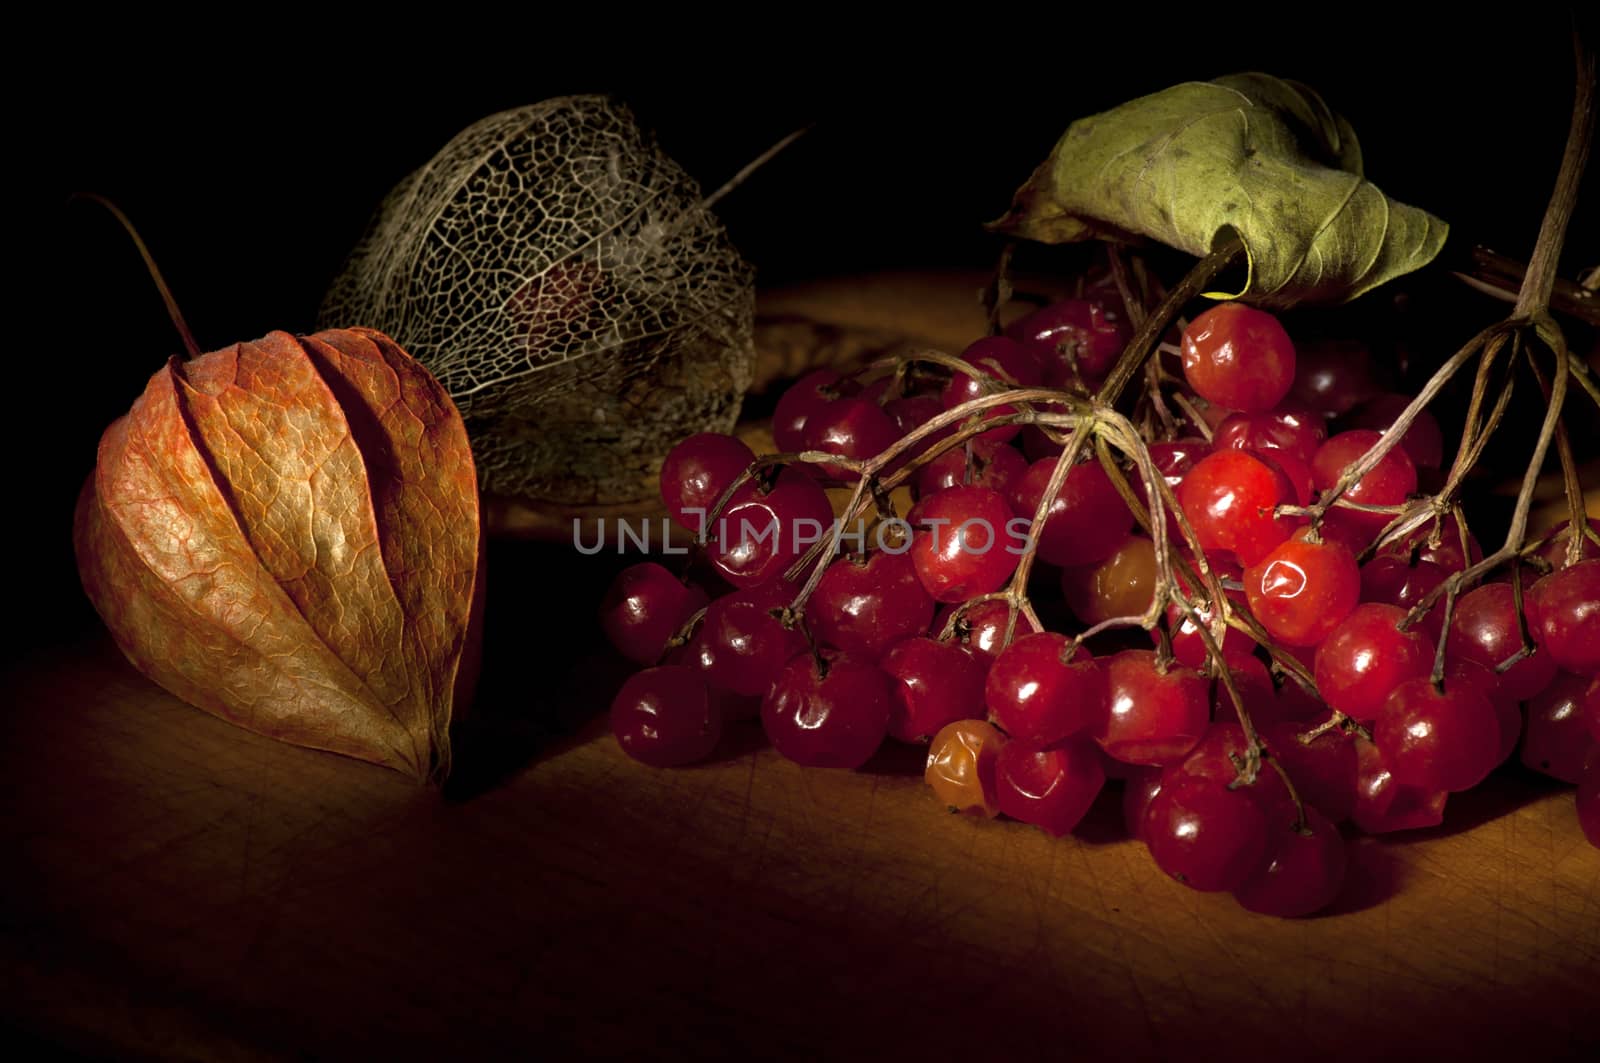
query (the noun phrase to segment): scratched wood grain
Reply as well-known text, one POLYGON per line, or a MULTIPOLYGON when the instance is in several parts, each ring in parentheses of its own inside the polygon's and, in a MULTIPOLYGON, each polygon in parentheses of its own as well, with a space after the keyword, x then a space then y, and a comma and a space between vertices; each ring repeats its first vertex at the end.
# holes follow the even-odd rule
MULTIPOLYGON (((1226 896, 1200 895, 1161 878, 1139 845, 1123 838, 1114 793, 1106 796, 1076 836, 1057 841, 1022 825, 949 816, 916 777, 917 755, 885 755, 860 774, 799 769, 770 753, 752 725, 734 733, 717 763, 678 772, 647 769, 623 757, 599 718, 535 735, 519 768, 481 792, 444 798, 379 769, 251 736, 183 705, 131 672, 105 639, 36 659, 14 680, 5 725, 3 998, 14 1022, 81 1050, 207 1058, 487 1054, 499 1048, 735 1055, 752 1046, 902 1048, 928 1037, 943 1045, 1053 1041, 1067 1053, 1177 1054, 1199 1036, 1203 1059, 1245 1042, 1271 1054, 1438 1053, 1518 1030, 1525 1052, 1563 1057, 1594 1043, 1600 952, 1600 854, 1580 837, 1570 792, 1513 772, 1454 802, 1447 826, 1409 839, 1355 842, 1353 878, 1332 915, 1291 923, 1248 916, 1226 896)), ((598 690, 614 667, 598 653, 581 660, 598 690)))

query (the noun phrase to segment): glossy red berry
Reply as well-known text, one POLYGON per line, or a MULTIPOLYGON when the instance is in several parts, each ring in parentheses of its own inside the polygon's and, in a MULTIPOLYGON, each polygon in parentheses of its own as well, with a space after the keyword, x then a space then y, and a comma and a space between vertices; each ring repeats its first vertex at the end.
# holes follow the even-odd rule
POLYGON ((902 639, 926 634, 936 607, 920 582, 910 553, 879 550, 866 557, 840 557, 830 565, 807 602, 804 613, 811 632, 821 642, 864 660, 876 660, 890 645, 902 639))
POLYGON ((965 485, 986 487, 1008 498, 1017 483, 1027 471, 1028 463, 1016 449, 1008 445, 985 444, 981 436, 966 446, 952 448, 917 470, 915 481, 918 497, 925 497, 950 487, 965 485))
POLYGON ((1588 560, 1557 571, 1536 581, 1528 595, 1530 624, 1537 619, 1536 640, 1560 668, 1566 671, 1591 676, 1600 676, 1600 560, 1588 560))
POLYGON ((778 578, 812 543, 820 540, 832 526, 833 511, 824 489, 801 470, 791 467, 782 470, 772 485, 750 484, 738 490, 724 513, 711 528, 717 539, 712 555, 713 564, 728 581, 738 587, 750 587, 778 578))
MULTIPOLYGON (((1417 468, 1439 469, 1443 462, 1444 441, 1442 431, 1436 419, 1425 409, 1418 412, 1399 445, 1417 468)), ((1386 392, 1375 397, 1356 410, 1351 419, 1352 427, 1383 432, 1389 429, 1412 401, 1408 396, 1386 392)))
POLYGON ((916 636, 893 644, 878 665, 896 681, 897 698, 889 723, 889 734, 898 740, 908 742, 924 741, 955 721, 981 718, 985 711, 984 688, 986 668, 961 646, 916 636))
POLYGON ((1267 412, 1286 397, 1294 381, 1296 365, 1295 349, 1286 331, 1273 315, 1237 302, 1227 302, 1210 308, 1192 320, 1182 335, 1182 362, 1185 378, 1194 391, 1207 401, 1236 411, 1267 412))
POLYGON ((1361 739, 1355 739, 1358 768, 1355 807, 1351 819, 1368 835, 1437 826, 1442 822, 1448 794, 1444 791, 1424 791, 1399 783, 1387 766, 1377 745, 1361 739))
POLYGON ((772 613, 788 605, 795 595, 795 586, 779 580, 721 597, 710 604, 695 640, 697 656, 709 682, 720 688, 748 697, 764 697, 786 663, 806 648, 805 636, 796 628, 786 628, 772 613))
POLYGON ((1251 612, 1278 641, 1297 646, 1312 646, 1321 642, 1353 611, 1360 597, 1360 570, 1348 549, 1336 540, 1310 541, 1303 531, 1281 544, 1245 572, 1243 581, 1251 612))
POLYGON ((627 658, 639 664, 654 664, 659 660, 669 640, 707 600, 707 594, 697 586, 687 585, 658 563, 647 562, 629 566, 617 575, 606 592, 600 611, 602 627, 612 645, 627 658))
MULTIPOLYGON (((803 433, 804 449, 825 452, 856 460, 873 458, 896 442, 901 435, 890 416, 875 402, 858 397, 839 398, 810 412, 803 433)), ((857 474, 843 465, 832 463, 824 463, 819 466, 823 474, 834 479, 852 481, 857 478, 857 474)))
POLYGON ((1354 739, 1339 730, 1328 731, 1307 744, 1300 741, 1299 736, 1311 728, 1305 721, 1283 721, 1266 724, 1260 732, 1271 753, 1286 769, 1304 803, 1314 806, 1335 822, 1348 819, 1354 811, 1359 767, 1354 739))
POLYGON ((1295 502, 1294 489, 1284 474, 1246 452, 1220 449, 1200 461, 1178 487, 1178 500, 1205 552, 1230 551, 1242 565, 1253 565, 1290 536, 1294 524, 1275 515, 1277 505, 1295 502))
MULTIPOLYGON (((1012 340, 1002 337, 987 337, 972 344, 961 355, 961 360, 972 366, 972 370, 954 372, 942 395, 943 407, 948 410, 1000 390, 1038 386, 1042 381, 1038 363, 1031 351, 1012 340)), ((1015 437, 1020 430, 1019 426, 1008 425, 985 431, 978 437, 991 444, 1002 444, 1015 437)), ((1008 404, 987 409, 982 415, 984 419, 996 418, 1017 412, 1015 407, 1008 404)))
MULTIPOLYGON (((1176 441, 1149 443, 1148 448, 1154 469, 1164 479, 1174 498, 1183 479, 1194 466, 1211 452, 1211 446, 1201 439, 1181 439, 1176 441)), ((1130 474, 1129 482, 1148 513, 1151 508, 1151 501, 1142 476, 1130 474)), ((1184 542, 1181 529, 1168 504, 1167 520, 1168 540, 1176 545, 1184 542)))
POLYGON ((1338 895, 1343 884, 1347 863, 1345 842, 1330 820, 1314 808, 1307 808, 1306 815, 1307 834, 1280 827, 1269 831, 1266 855, 1263 863, 1234 893, 1242 907, 1252 912, 1284 918, 1295 918, 1313 914, 1328 906, 1338 895))
MULTIPOLYGON (((1052 564, 1065 566, 1097 563, 1111 556, 1129 536, 1134 518, 1106 472, 1096 461, 1075 465, 1067 475, 1054 502, 1049 509, 1043 527, 1030 529, 1038 541, 1038 557, 1052 564)), ((1060 459, 1044 458, 1031 465, 1011 494, 1011 511, 1025 524, 1033 520, 1060 459)))
POLYGON ((1135 768, 1125 781, 1123 796, 1124 823, 1130 837, 1148 844, 1144 828, 1149 806, 1161 789, 1165 773, 1164 769, 1156 767, 1135 768))
POLYGON ((810 653, 801 653, 786 664, 762 704, 761 715, 764 730, 776 750, 787 759, 806 766, 857 769, 867 762, 883 742, 896 701, 895 682, 879 668, 825 652, 821 659, 810 653))
POLYGON ((1104 773, 1092 746, 1082 739, 1071 739, 1047 748, 1013 738, 1000 748, 996 764, 996 785, 999 809, 1007 816, 1040 828, 1053 836, 1064 836, 1077 826, 1104 785, 1104 773))
MULTIPOLYGON (((1377 464, 1341 495, 1344 500, 1363 505, 1385 506, 1402 504, 1417 487, 1416 468, 1402 448, 1395 446, 1377 464)), ((1348 467, 1359 461, 1382 440, 1382 433, 1370 430, 1353 430, 1333 436, 1317 452, 1312 461, 1314 484, 1318 491, 1325 492, 1334 487, 1348 467)), ((1331 535, 1363 547, 1393 519, 1389 514, 1364 512, 1335 506, 1327 511, 1325 526, 1331 535)))
POLYGON ((1309 465, 1316 452, 1328 437, 1326 419, 1301 404, 1285 404, 1265 413, 1234 413, 1222 420, 1215 430, 1211 444, 1214 449, 1231 449, 1257 451, 1283 450, 1291 453, 1309 465))
POLYGON ((1210 683, 1199 672, 1173 663, 1163 672, 1158 670, 1155 652, 1129 649, 1103 660, 1108 686, 1108 711, 1091 733, 1104 750, 1115 759, 1134 764, 1163 765, 1181 760, 1200 741, 1209 723, 1211 698, 1210 683))
POLYGON ((610 714, 611 728, 623 750, 636 760, 657 767, 679 766, 702 760, 711 754, 720 738, 722 721, 713 708, 705 681, 690 667, 664 666, 646 669, 630 677, 613 700, 610 714))
POLYGON ((1362 343, 1335 339, 1301 345, 1297 350, 1296 374, 1291 393, 1297 401, 1327 417, 1343 415, 1378 393, 1369 349, 1362 343))
POLYGON ((1044 372, 1044 382, 1053 387, 1067 386, 1077 381, 1094 382, 1105 377, 1131 338, 1131 329, 1124 315, 1100 302, 1078 299, 1068 299, 1044 307, 1007 326, 1006 335, 1030 348, 1039 360, 1044 372))
POLYGON ((1147 810, 1145 836, 1152 857, 1163 872, 1194 889, 1207 892, 1237 889, 1261 865, 1267 846, 1267 818, 1252 798, 1209 778, 1189 775, 1168 776, 1147 810))
POLYGON ((816 370, 802 377, 787 388, 779 398, 773 416, 773 433, 775 444, 781 452, 792 452, 804 449, 806 426, 811 414, 834 400, 856 394, 861 390, 859 384, 834 370, 825 368, 816 370))
MULTIPOLYGON (((1466 593, 1457 600, 1447 641, 1447 653, 1450 657, 1474 661, 1493 671, 1522 648, 1522 637, 1516 610, 1514 587, 1506 583, 1491 583, 1466 593)), ((1532 655, 1521 660, 1499 675, 1501 682, 1513 700, 1527 700, 1548 686, 1558 669, 1554 654, 1537 647, 1532 655)), ((1525 597, 1525 604, 1531 600, 1531 594, 1525 597)))
POLYGON ((1253 781, 1247 784, 1242 782, 1240 773, 1248 750, 1248 742, 1240 724, 1232 722, 1218 722, 1211 725, 1202 739, 1184 759, 1165 768, 1166 781, 1182 776, 1202 777, 1247 796, 1260 807, 1269 825, 1294 823, 1296 814, 1293 800, 1281 775, 1267 763, 1260 764, 1253 781))
MULTIPOLYGON (((1175 604, 1167 607, 1167 626, 1174 657, 1179 663, 1191 668, 1201 668, 1206 661, 1207 652, 1204 641, 1199 631, 1199 624, 1210 625, 1215 612, 1203 598, 1203 585, 1200 594, 1202 601, 1193 618, 1175 604)), ((1229 625, 1219 647, 1224 658, 1230 660, 1250 655, 1258 645, 1250 636, 1229 625)), ((1210 563, 1219 581, 1238 581, 1243 579, 1243 570, 1224 555, 1210 563)), ((1225 589, 1223 594, 1234 603, 1247 604, 1244 590, 1225 589)), ((1198 593, 1190 588, 1187 578, 1180 573, 1176 578, 1184 591, 1192 597, 1198 593)))
POLYGON ((985 700, 991 719, 1010 735, 1045 747, 1100 723, 1106 708, 1106 677, 1090 653, 1080 645, 1073 650, 1069 639, 1051 631, 1019 637, 1001 654, 987 674, 985 700))
MULTIPOLYGON (((1563 521, 1553 529, 1550 540, 1543 546, 1539 548, 1536 554, 1553 568, 1565 567, 1567 550, 1571 536, 1570 521, 1563 521)), ((1578 533, 1581 538, 1579 560, 1600 558, 1600 541, 1585 535, 1581 529, 1578 533)), ((1600 538, 1600 519, 1588 518, 1587 524, 1591 534, 1600 538)))
MULTIPOLYGON (((965 610, 955 628, 954 641, 969 651, 987 670, 999 656, 1004 647, 1007 626, 1010 621, 1011 609, 1005 601, 997 599, 980 603, 965 610)), ((952 604, 941 609, 931 630, 942 633, 950 615, 959 606, 952 604)), ((1018 614, 1013 631, 1013 638, 1029 634, 1033 630, 1025 616, 1018 614)))
POLYGON ((1426 677, 1400 683, 1390 694, 1378 716, 1373 734, 1384 761, 1398 782, 1425 791, 1463 791, 1479 784, 1495 766, 1500 740, 1499 721, 1489 699, 1471 683, 1448 683, 1438 691, 1426 677))
POLYGON ((1406 612, 1393 606, 1369 603, 1360 605, 1316 648, 1314 672, 1316 684, 1328 705, 1362 721, 1375 719, 1391 691, 1406 681, 1428 675, 1432 664, 1433 650, 1416 630, 1402 631, 1398 627, 1406 612))
POLYGON ((716 503, 729 485, 733 483, 755 459, 755 455, 744 442, 732 436, 719 433, 700 433, 688 437, 674 446, 663 462, 659 475, 660 494, 672 518, 681 526, 697 535, 707 526, 716 503))
POLYGON ((909 513, 909 521, 917 530, 910 552, 918 575, 928 593, 938 602, 960 602, 1000 589, 1017 565, 1024 540, 1011 525, 1011 509, 998 493, 983 487, 963 486, 946 489, 921 500, 909 513))
POLYGON ((1528 767, 1567 783, 1577 783, 1597 743, 1588 725, 1600 712, 1600 678, 1560 672, 1547 689, 1528 701, 1526 725, 1521 752, 1522 763, 1528 767))

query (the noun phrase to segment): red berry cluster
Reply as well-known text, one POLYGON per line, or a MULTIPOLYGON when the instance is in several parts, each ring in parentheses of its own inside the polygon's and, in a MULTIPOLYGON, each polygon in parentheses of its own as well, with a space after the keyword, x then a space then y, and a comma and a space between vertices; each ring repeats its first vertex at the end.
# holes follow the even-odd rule
POLYGON ((1600 846, 1600 525, 1560 530, 1501 575, 1477 570, 1483 554, 1463 524, 1443 510, 1416 521, 1419 469, 1435 476, 1445 457, 1438 424, 1399 395, 1345 396, 1328 366, 1307 362, 1298 380, 1295 346, 1274 316, 1234 302, 1209 309, 1182 330, 1177 403, 1189 420, 1149 418, 1138 432, 1094 391, 1130 342, 1123 316, 1104 303, 1077 298, 1045 307, 954 357, 926 356, 872 379, 821 369, 795 383, 778 402, 773 429, 782 457, 760 459, 730 435, 698 434, 677 445, 661 469, 661 496, 673 518, 698 535, 714 579, 729 586, 716 600, 652 562, 624 570, 605 599, 602 622, 618 650, 648 668, 629 679, 612 705, 612 729, 627 752, 650 765, 688 764, 712 753, 726 718, 757 715, 777 751, 802 765, 859 769, 887 739, 929 744, 926 778, 946 806, 985 816, 1007 815, 1059 836, 1073 830, 1110 777, 1121 780, 1128 827, 1168 875, 1200 891, 1231 891, 1248 910, 1293 917, 1324 908, 1340 890, 1346 860, 1340 821, 1372 833, 1439 824, 1448 794, 1475 786, 1520 744, 1525 764, 1579 786, 1580 817, 1590 841, 1600 846), (906 483, 916 504, 844 542, 823 484, 851 486, 850 520, 906 483), (1075 636, 1045 630, 1027 596, 1036 561, 1055 567, 1064 600, 1082 626, 1075 636), (1154 646, 1093 654, 1084 641, 1133 624, 1149 628, 1154 646))

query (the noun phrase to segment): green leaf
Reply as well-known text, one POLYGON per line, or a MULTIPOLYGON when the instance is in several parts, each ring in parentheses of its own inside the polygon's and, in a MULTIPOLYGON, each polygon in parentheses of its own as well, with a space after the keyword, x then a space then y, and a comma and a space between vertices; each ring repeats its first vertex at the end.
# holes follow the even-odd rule
POLYGON ((1200 257, 1231 229, 1246 245, 1251 271, 1242 298, 1265 307, 1347 300, 1432 261, 1445 241, 1449 226, 1429 213, 1388 198, 1362 176, 1361 151, 1352 128, 1305 85, 1260 74, 1240 74, 1208 82, 1183 83, 1073 123, 1047 159, 1017 193, 1011 211, 990 228, 1045 243, 1149 237, 1200 257))

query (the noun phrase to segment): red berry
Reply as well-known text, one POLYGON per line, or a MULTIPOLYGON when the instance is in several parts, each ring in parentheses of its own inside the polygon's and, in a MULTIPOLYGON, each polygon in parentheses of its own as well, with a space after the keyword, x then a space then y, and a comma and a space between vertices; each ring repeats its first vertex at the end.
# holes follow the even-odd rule
POLYGON ((1161 789, 1165 773, 1163 769, 1155 767, 1136 768, 1125 782, 1123 798, 1124 823, 1131 838, 1148 843, 1144 827, 1149 806, 1161 789))
POLYGON ((661 467, 659 479, 661 497, 671 516, 680 526, 699 535, 709 522, 712 510, 723 493, 755 459, 755 455, 745 443, 735 437, 718 433, 700 433, 683 439, 669 452, 661 467))
POLYGON ((1304 344, 1297 352, 1296 376, 1291 393, 1296 400, 1327 417, 1341 416, 1378 393, 1368 348, 1359 342, 1333 340, 1304 344))
MULTIPOLYGON (((875 402, 860 397, 839 398, 810 412, 803 431, 803 449, 821 451, 852 459, 863 460, 873 458, 896 442, 901 434, 888 414, 875 402)), ((819 466, 824 475, 840 480, 854 481, 858 474, 842 465, 827 463, 819 466)))
MULTIPOLYGON (((1567 549, 1571 536, 1570 521, 1563 521, 1553 530, 1551 540, 1537 550, 1537 555, 1554 568, 1565 567, 1567 549)), ((1581 543, 1580 548, 1580 560, 1600 558, 1600 544, 1587 536, 1580 530, 1581 543)), ((1600 519, 1590 518, 1586 522, 1591 532, 1600 537, 1600 519)))
POLYGON ((1437 826, 1442 822, 1448 793, 1441 791, 1425 791, 1400 784, 1386 765, 1377 746, 1364 740, 1355 739, 1358 765, 1356 804, 1351 818, 1366 833, 1375 834, 1437 826))
POLYGON ((1205 400, 1228 408, 1249 412, 1268 412, 1289 393, 1295 377, 1296 359, 1294 347, 1286 331, 1272 314, 1235 302, 1226 302, 1207 310, 1192 320, 1182 335, 1182 365, 1187 383, 1205 400))
MULTIPOLYGON (((1364 505, 1396 505, 1404 502, 1417 487, 1416 467, 1398 445, 1387 452, 1379 463, 1342 494, 1343 500, 1364 505)), ((1356 429, 1334 436, 1318 450, 1312 461, 1314 484, 1319 491, 1326 492, 1335 486, 1347 468, 1360 460, 1382 440, 1382 432, 1356 429)), ((1380 532, 1393 518, 1388 514, 1363 512, 1336 506, 1327 511, 1325 525, 1331 535, 1363 546, 1380 532)))
MULTIPOLYGON (((1201 668, 1206 659, 1206 648, 1197 625, 1188 614, 1174 604, 1167 607, 1167 625, 1174 657, 1180 663, 1191 668, 1201 668)), ((1231 626, 1226 628, 1220 649, 1224 658, 1231 660, 1251 654, 1257 644, 1249 635, 1231 626)), ((1242 580, 1242 570, 1225 556, 1211 561, 1211 567, 1219 580, 1242 580)), ((1207 600, 1195 611, 1200 624, 1210 625, 1215 612, 1207 600)), ((1244 604, 1246 600, 1243 590, 1224 589, 1224 593, 1231 601, 1244 604)), ((1186 594, 1195 595, 1185 576, 1179 574, 1176 578, 1186 594)))
MULTIPOLYGON (((955 371, 942 394, 943 407, 948 410, 990 394, 997 384, 999 390, 1038 386, 1042 382, 1038 363, 1031 351, 1012 340, 1002 337, 987 337, 972 344, 961 354, 961 359, 973 367, 971 371, 955 371)), ((984 431, 977 437, 991 444, 1002 444, 1015 437, 1020 429, 1015 424, 984 431)), ((982 416, 985 420, 1016 413, 1016 406, 1002 405, 985 410, 982 416)))
POLYGON ((607 591, 601 606, 601 623, 609 641, 627 658, 639 664, 654 664, 661 656, 669 640, 707 600, 707 594, 698 587, 685 584, 659 564, 647 562, 630 566, 617 575, 607 591))
POLYGON ((1320 735, 1308 745, 1299 741, 1299 735, 1309 729, 1305 722, 1284 721, 1266 724, 1261 730, 1262 736, 1272 754, 1286 769, 1304 803, 1314 806, 1335 822, 1348 819, 1354 811, 1359 764, 1354 739, 1337 729, 1320 735))
POLYGON ((984 695, 991 719, 1010 735, 1040 746, 1050 745, 1099 723, 1106 708, 1106 677, 1089 652, 1080 645, 1069 654, 1070 640, 1056 633, 1044 632, 1018 638, 1002 653, 988 672, 984 695))
POLYGON ((1014 738, 999 749, 996 766, 996 787, 1000 811, 1010 817, 1038 827, 1057 837, 1067 834, 1079 823, 1104 785, 1105 777, 1097 757, 1089 743, 1080 739, 1071 739, 1046 749, 1014 738))
POLYGON ((1600 560, 1588 560, 1552 573, 1534 583, 1528 595, 1530 627, 1537 618, 1536 639, 1559 667, 1565 671, 1592 676, 1600 675, 1600 560))
POLYGON ((1362 721, 1375 719, 1391 691, 1405 681, 1428 675, 1434 653, 1417 631, 1402 631, 1397 627, 1407 614, 1394 606, 1370 603, 1360 605, 1317 647, 1314 671, 1316 685, 1328 705, 1362 721))
MULTIPOLYGON (((1447 653, 1450 657, 1474 661, 1493 671, 1522 648, 1522 638, 1516 611, 1514 587, 1505 583, 1491 583, 1466 593, 1457 600, 1447 641, 1447 653)), ((1527 700, 1548 686, 1559 669, 1553 655, 1541 647, 1500 675, 1500 681, 1513 700, 1527 700)))
POLYGON ((778 578, 811 544, 821 538, 832 525, 833 510, 824 489, 798 468, 784 468, 772 485, 750 484, 736 492, 726 511, 711 529, 718 538, 712 556, 713 564, 729 582, 738 587, 750 587, 778 578))
POLYGON ((1266 857, 1263 863, 1234 893, 1241 906, 1252 912, 1286 918, 1306 916, 1325 908, 1336 898, 1343 883, 1347 862, 1344 840, 1329 819, 1313 808, 1307 808, 1306 819, 1309 835, 1280 827, 1269 832, 1266 857))
POLYGON ((1231 551, 1242 565, 1254 564, 1288 538, 1293 529, 1292 522, 1274 515, 1277 505, 1295 502, 1294 489, 1284 474, 1243 451, 1220 450, 1205 458, 1184 478, 1178 489, 1178 500, 1204 551, 1231 551))
POLYGON ((896 681, 896 702, 889 721, 889 735, 905 742, 923 742, 954 721, 980 718, 984 712, 985 666, 960 646, 918 636, 898 642, 885 653, 879 666, 896 681))
POLYGON ((1131 329, 1123 315, 1099 302, 1077 299, 1068 299, 1044 307, 1018 320, 1006 328, 1006 335, 1030 348, 1035 354, 1044 370, 1044 382, 1051 387, 1068 386, 1077 378, 1093 382, 1104 378, 1131 338, 1131 329))
POLYGON ((1301 404, 1284 404, 1267 413, 1234 413, 1222 420, 1215 430, 1211 444, 1213 448, 1258 451, 1288 451, 1308 464, 1328 436, 1326 419, 1301 404))
POLYGON ((773 434, 776 445, 781 452, 792 452, 804 449, 806 424, 813 413, 831 401, 860 392, 859 384, 831 369, 818 369, 795 381, 779 398, 773 416, 773 434))
POLYGON ((895 641, 926 633, 934 612, 934 602, 923 588, 909 553, 880 550, 866 558, 842 557, 831 563, 806 604, 805 615, 813 635, 825 644, 864 660, 875 660, 895 641))
POLYGON ((1600 677, 1593 678, 1569 673, 1559 673, 1547 689, 1528 701, 1526 729, 1523 739, 1521 760, 1527 767, 1568 783, 1577 783, 1591 754, 1597 744, 1589 724, 1600 711, 1600 677))
POLYGON ((1266 817, 1269 825, 1290 824, 1295 821, 1295 808, 1287 787, 1276 770, 1264 762, 1259 765, 1254 781, 1246 785, 1239 782, 1239 772, 1249 747, 1241 725, 1231 722, 1218 722, 1211 725, 1202 739, 1183 760, 1166 768, 1164 777, 1168 782, 1179 776, 1203 777, 1223 786, 1232 788, 1254 801, 1266 817))
MULTIPOLYGON (((1178 489, 1183 479, 1194 466, 1211 452, 1211 446, 1201 439, 1181 439, 1176 441, 1149 443, 1148 448, 1155 471, 1160 474, 1176 498, 1178 489)), ((1148 512, 1151 507, 1150 498, 1142 476, 1130 476, 1130 484, 1148 512)), ((1169 505, 1166 519, 1169 542, 1183 543, 1181 528, 1169 505)))
MULTIPOLYGON (((1419 412, 1401 441, 1400 447, 1418 468, 1439 469, 1442 465, 1444 444, 1442 431, 1436 419, 1425 409, 1419 412)), ((1355 411, 1351 419, 1351 427, 1382 431, 1388 431, 1412 400, 1406 395, 1387 393, 1376 396, 1355 411)))
POLYGON ((1198 776, 1168 776, 1147 810, 1145 835, 1151 855, 1164 873, 1197 890, 1210 892, 1237 889, 1260 866, 1267 847, 1267 819, 1258 805, 1247 796, 1211 779, 1198 776))
POLYGON ((762 704, 761 716, 764 730, 776 750, 786 758, 806 766, 855 769, 865 764, 882 744, 897 699, 894 681, 880 669, 825 652, 821 659, 807 652, 798 655, 786 664, 762 704))
MULTIPOLYGON (((965 610, 956 628, 955 641, 970 652, 987 670, 1002 652, 1011 610, 1005 601, 997 599, 980 603, 965 610)), ((942 632, 949 616, 959 606, 952 604, 941 609, 932 628, 936 632, 942 632)), ((1013 632, 1014 638, 1028 634, 1033 630, 1025 616, 1017 615, 1013 632)))
POLYGON ((915 481, 918 497, 925 497, 950 487, 965 485, 986 487, 1008 498, 1015 485, 1026 473, 1029 464, 1016 449, 1008 445, 991 445, 983 442, 981 435, 968 446, 954 447, 917 470, 915 481))
POLYGON ((1295 646, 1312 646, 1321 642, 1357 606, 1360 595, 1360 571, 1348 549, 1336 541, 1309 542, 1303 532, 1285 541, 1245 572, 1244 585, 1251 612, 1276 639, 1295 646))
MULTIPOLYGON (((1084 565, 1100 562, 1111 556, 1128 537, 1134 518, 1106 472, 1097 462, 1076 464, 1068 473, 1055 500, 1048 511, 1043 527, 1031 529, 1038 542, 1038 557, 1054 565, 1084 565)), ((1023 522, 1032 521, 1060 459, 1046 457, 1032 464, 1013 490, 1011 501, 1012 512, 1023 522)))
POLYGON ((694 763, 710 755, 720 738, 722 721, 713 708, 705 681, 692 669, 681 666, 666 666, 646 669, 630 677, 611 703, 611 728, 623 750, 635 759, 652 766, 665 767, 694 763))
POLYGON ((988 488, 964 486, 946 489, 921 500, 909 513, 909 521, 917 530, 910 552, 918 575, 928 593, 938 602, 959 602, 999 590, 1016 567, 1023 544, 1011 524, 1011 511, 1001 496, 988 488))
POLYGON ((785 664, 806 648, 805 636, 797 629, 786 628, 772 613, 790 604, 796 589, 786 581, 778 580, 724 596, 709 605, 695 641, 697 656, 709 682, 718 687, 746 697, 765 697, 785 664))
POLYGON ((1479 784, 1495 766, 1500 739, 1500 723, 1488 698, 1471 683, 1446 683, 1443 690, 1436 690, 1426 677, 1400 683, 1390 694, 1377 719, 1373 735, 1386 764, 1400 783, 1425 791, 1463 791, 1479 784))
POLYGON ((1156 668, 1156 655, 1153 651, 1127 650, 1104 660, 1108 687, 1108 711, 1092 733, 1105 751, 1116 759, 1135 764, 1165 765, 1183 759, 1206 732, 1210 715, 1210 683, 1195 670, 1172 664, 1163 673, 1156 668))

